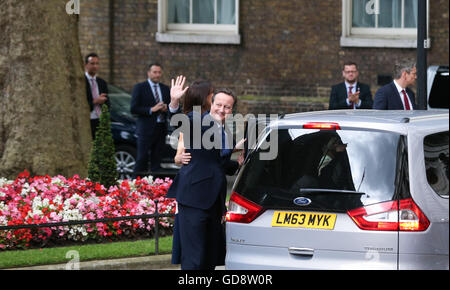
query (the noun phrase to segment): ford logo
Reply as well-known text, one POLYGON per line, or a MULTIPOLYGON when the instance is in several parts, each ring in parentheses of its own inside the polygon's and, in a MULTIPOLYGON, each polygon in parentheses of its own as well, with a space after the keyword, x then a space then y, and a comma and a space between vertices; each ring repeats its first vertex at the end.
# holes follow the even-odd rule
POLYGON ((294 204, 301 206, 306 206, 310 204, 311 202, 312 201, 308 198, 304 197, 299 197, 295 198, 293 202, 294 202, 294 204))

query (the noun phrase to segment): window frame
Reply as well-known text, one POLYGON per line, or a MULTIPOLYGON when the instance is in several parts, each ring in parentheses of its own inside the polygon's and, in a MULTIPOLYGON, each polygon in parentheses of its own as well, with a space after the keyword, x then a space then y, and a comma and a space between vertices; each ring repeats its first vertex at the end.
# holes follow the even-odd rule
POLYGON ((231 25, 227 24, 178 24, 168 23, 168 0, 158 0, 158 30, 156 34, 156 42, 179 43, 192 43, 215 44, 241 44, 241 37, 239 33, 239 0, 235 0, 235 8, 236 16, 235 14, 236 23, 231 25))
MULTIPOLYGON (((417 48, 417 28, 355 28, 352 27, 352 0, 342 0, 342 34, 340 40, 340 45, 343 47, 378 47, 401 48, 417 48)), ((429 0, 427 0, 427 36, 429 29, 429 0)), ((426 45, 430 49, 430 39, 428 37, 426 45)))

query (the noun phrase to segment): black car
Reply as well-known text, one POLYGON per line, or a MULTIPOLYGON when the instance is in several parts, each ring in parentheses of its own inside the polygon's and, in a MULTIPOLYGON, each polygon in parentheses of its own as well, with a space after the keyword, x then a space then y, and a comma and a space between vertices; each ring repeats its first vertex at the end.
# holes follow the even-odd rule
MULTIPOLYGON (((109 97, 111 104, 111 109, 110 113, 111 119, 111 128, 115 146, 115 156, 120 179, 127 179, 131 178, 135 163, 137 152, 136 145, 137 141, 136 128, 136 117, 130 113, 130 109, 131 95, 125 91, 113 85, 108 84, 109 97)), ((165 170, 156 172, 149 172, 149 175, 156 177, 173 177, 177 172, 179 168, 174 162, 174 158, 176 151, 177 138, 170 136, 174 128, 169 126, 166 138, 166 145, 162 153, 163 155, 161 167, 165 170)))

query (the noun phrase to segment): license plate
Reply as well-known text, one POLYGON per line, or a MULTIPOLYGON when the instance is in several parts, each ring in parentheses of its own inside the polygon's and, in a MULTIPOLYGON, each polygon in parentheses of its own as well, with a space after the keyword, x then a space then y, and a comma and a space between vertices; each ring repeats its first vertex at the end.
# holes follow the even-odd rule
POLYGON ((275 211, 273 217, 271 226, 276 227, 300 227, 304 228, 327 229, 331 230, 335 228, 334 227, 336 219, 336 214, 305 212, 281 211, 275 211))

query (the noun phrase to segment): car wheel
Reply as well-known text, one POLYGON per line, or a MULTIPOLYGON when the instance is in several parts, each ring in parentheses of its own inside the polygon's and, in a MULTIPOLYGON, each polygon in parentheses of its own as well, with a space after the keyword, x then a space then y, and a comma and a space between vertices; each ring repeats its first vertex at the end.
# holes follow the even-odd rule
POLYGON ((115 158, 117 166, 117 170, 119 175, 119 179, 131 179, 135 164, 136 158, 136 150, 134 147, 126 145, 119 145, 117 146, 116 147, 115 158))

